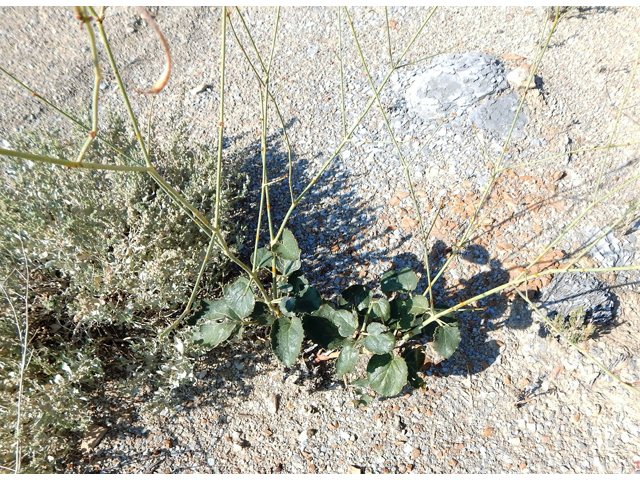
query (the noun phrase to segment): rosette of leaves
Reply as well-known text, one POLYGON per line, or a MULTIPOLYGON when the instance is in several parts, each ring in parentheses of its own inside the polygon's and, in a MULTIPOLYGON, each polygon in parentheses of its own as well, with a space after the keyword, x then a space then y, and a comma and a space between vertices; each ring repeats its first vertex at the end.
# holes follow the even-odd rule
POLYGON ((388 271, 381 277, 380 294, 363 285, 353 285, 344 290, 339 297, 337 306, 323 301, 318 290, 311 286, 300 270, 301 264, 299 247, 292 233, 285 229, 281 242, 273 245, 271 249, 258 248, 252 259, 254 269, 276 269, 275 298, 270 305, 255 299, 249 280, 242 278, 225 288, 223 299, 204 302, 205 308, 192 318, 192 324, 203 319, 193 340, 212 348, 227 340, 235 333, 241 333, 245 324, 257 324, 271 326, 271 345, 275 355, 287 366, 294 365, 305 337, 324 348, 340 350, 336 365, 336 375, 343 376, 353 371, 360 355, 370 354, 366 378, 360 379, 354 384, 362 394, 360 402, 365 404, 372 398, 365 393, 368 387, 383 396, 396 396, 408 382, 415 388, 420 388, 424 383, 418 374, 426 359, 423 348, 411 348, 406 341, 417 335, 426 334, 433 337, 433 347, 443 358, 449 358, 459 346, 460 335, 455 317, 447 315, 434 320, 433 315, 442 311, 445 307, 437 305, 432 308, 426 296, 411 293, 417 288, 418 276, 409 268, 388 271))
MULTIPOLYGON (((425 384, 418 374, 426 359, 423 348, 410 348, 406 341, 417 335, 426 334, 433 337, 435 350, 445 358, 449 358, 459 346, 460 336, 456 321, 452 316, 431 320, 432 309, 426 296, 411 293, 417 288, 418 278, 410 268, 404 268, 397 271, 391 270, 381 277, 381 294, 376 294, 371 288, 361 285, 353 285, 344 290, 338 299, 338 309, 325 302, 316 312, 303 316, 303 325, 307 336, 316 343, 326 348, 341 350, 336 363, 336 374, 342 376, 352 372, 361 354, 373 354, 368 361, 366 378, 358 379, 354 385, 361 396, 359 402, 366 405, 372 398, 366 394, 366 388, 371 388, 381 396, 396 396, 408 382, 417 389, 425 384)), ((433 313, 441 312, 445 307, 434 306, 433 313)))

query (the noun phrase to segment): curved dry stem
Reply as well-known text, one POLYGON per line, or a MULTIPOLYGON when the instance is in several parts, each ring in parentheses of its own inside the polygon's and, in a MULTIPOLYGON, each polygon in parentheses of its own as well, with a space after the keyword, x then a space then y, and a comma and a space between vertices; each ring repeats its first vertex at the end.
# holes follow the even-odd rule
POLYGON ((156 22, 147 11, 144 7, 134 7, 145 21, 154 29, 160 40, 166 56, 166 62, 164 71, 159 77, 152 88, 147 91, 140 91, 136 90, 137 93, 142 94, 156 94, 160 93, 168 82, 171 72, 172 62, 168 44, 165 38, 156 22))

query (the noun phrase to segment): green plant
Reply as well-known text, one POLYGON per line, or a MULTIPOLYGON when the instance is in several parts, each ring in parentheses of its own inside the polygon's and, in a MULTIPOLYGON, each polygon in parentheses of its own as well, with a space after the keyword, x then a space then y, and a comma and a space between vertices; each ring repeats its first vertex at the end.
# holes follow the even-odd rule
MULTIPOLYGON (((551 160, 568 152, 526 164, 506 164, 505 155, 511 140, 511 132, 497 158, 491 158, 490 178, 464 231, 442 267, 436 273, 429 264, 429 237, 438 213, 428 223, 417 201, 410 170, 411 163, 390 125, 379 95, 394 72, 415 62, 407 62, 406 55, 433 15, 433 8, 400 54, 392 55, 389 22, 385 22, 391 67, 379 85, 374 83, 348 10, 343 11, 373 95, 351 125, 347 125, 342 50, 342 9, 337 10, 343 137, 308 183, 296 193, 292 182, 293 160, 286 124, 270 82, 280 18, 278 8, 268 56, 261 55, 240 10, 222 13, 219 96, 220 102, 215 160, 198 164, 194 156, 186 163, 181 152, 171 161, 185 168, 182 174, 170 169, 170 155, 151 154, 129 101, 103 25, 109 21, 103 8, 99 13, 91 7, 78 7, 78 19, 89 37, 95 81, 90 128, 32 91, 36 97, 65 116, 85 133, 77 155, 60 145, 35 151, 27 141, 12 149, 0 148, 0 155, 22 159, 12 174, 16 180, 32 171, 26 161, 47 164, 37 178, 49 185, 42 194, 58 216, 69 216, 57 186, 84 177, 89 184, 130 185, 139 201, 129 206, 133 220, 128 220, 128 228, 157 232, 159 225, 184 225, 187 217, 193 222, 180 233, 169 228, 165 235, 177 247, 169 262, 158 267, 154 281, 173 285, 171 278, 187 278, 180 288, 157 292, 141 288, 141 301, 131 310, 114 310, 106 304, 92 315, 91 303, 113 291, 104 287, 109 271, 101 260, 84 261, 82 247, 103 240, 84 234, 76 244, 66 239, 51 268, 78 272, 79 300, 49 298, 45 306, 58 313, 64 304, 92 326, 139 322, 146 307, 174 312, 178 305, 184 305, 181 315, 172 315, 170 324, 152 321, 131 347, 148 358, 161 351, 170 390, 189 376, 190 353, 197 354, 243 334, 245 328, 257 325, 269 327, 272 351, 287 367, 295 363, 305 338, 327 348, 340 349, 335 371, 345 379, 362 353, 370 354, 366 378, 351 383, 362 392, 361 403, 369 402, 368 386, 384 397, 398 394, 407 382, 416 387, 422 386, 419 371, 425 359, 424 346, 413 341, 418 334, 432 336, 434 349, 446 359, 454 353, 461 339, 455 315, 466 307, 493 294, 520 287, 541 276, 584 269, 571 268, 595 243, 570 259, 566 268, 538 270, 533 269, 590 211, 639 179, 636 175, 601 195, 596 187, 593 200, 515 279, 450 306, 437 305, 433 296, 436 282, 470 241, 490 212, 486 204, 498 178, 507 172, 551 160), (358 284, 344 289, 336 305, 322 299, 319 291, 303 277, 299 246, 287 226, 297 208, 322 178, 374 105, 378 108, 389 137, 402 163, 422 238, 427 288, 417 293, 418 276, 408 269, 387 272, 380 280, 379 292, 358 284), (233 226, 225 223, 230 203, 225 194, 222 158, 225 114, 226 39, 229 29, 260 86, 261 152, 260 194, 255 240, 250 258, 243 257, 233 245, 237 243, 233 226), (135 140, 121 146, 125 133, 118 129, 113 137, 98 131, 99 82, 102 75, 94 36, 97 29, 131 123, 135 140), (267 164, 268 120, 276 116, 288 154, 290 205, 278 226, 271 211, 270 185, 283 179, 273 178, 267 164), (209 265, 219 265, 222 255, 242 271, 241 277, 225 287, 222 298, 212 300, 215 277, 209 265), (195 315, 193 306, 198 296, 206 297, 195 315), (266 223, 268 239, 259 235, 266 223), (158 338, 148 338, 150 330, 159 333, 158 338), (192 174, 196 180, 180 184, 192 174), (111 171, 109 178, 97 170, 111 171)), ((121 232, 123 226, 117 212, 108 209, 108 198, 87 187, 78 197, 74 218, 52 238, 46 235, 43 216, 29 229, 43 233, 26 239, 40 242, 41 247, 33 250, 32 261, 53 243, 57 247, 62 234, 83 230, 89 220, 121 232), (98 194, 96 203, 107 208, 104 216, 88 210, 82 198, 98 194)), ((122 281, 131 280, 126 289, 144 286, 147 252, 130 250, 131 265, 122 270, 122 281)), ((527 82, 531 84, 562 16, 558 9, 554 19, 543 26, 539 51, 527 82)), ((158 33, 167 54, 167 69, 150 94, 160 93, 172 68, 169 49, 156 24, 144 15, 158 33)), ((33 220, 31 216, 5 206, 14 219, 12 235, 33 220)), ((613 132, 607 145, 574 150, 570 153, 619 148, 633 143, 615 144, 613 132)), ((622 222, 637 207, 635 203, 609 225, 603 235, 622 222)), ((29 197, 23 204, 41 213, 41 198, 29 197)), ((639 269, 633 266, 590 270, 611 271, 639 269)), ((512 130, 526 98, 525 92, 512 124, 512 130)), ((599 185, 606 162, 606 155, 597 181, 599 185)), ((635 66, 626 89, 628 94, 635 72, 635 66)), ((18 81, 2 67, 1 72, 18 81)), ((102 244, 102 251, 114 247, 102 244)))

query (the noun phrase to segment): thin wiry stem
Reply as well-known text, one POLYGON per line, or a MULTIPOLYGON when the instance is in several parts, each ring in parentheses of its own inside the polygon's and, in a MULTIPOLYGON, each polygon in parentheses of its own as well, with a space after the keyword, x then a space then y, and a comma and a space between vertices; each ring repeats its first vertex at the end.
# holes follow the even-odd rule
MULTIPOLYGON (((638 67, 640 63, 640 43, 639 45, 632 71, 629 77, 623 98, 620 104, 609 139, 608 145, 612 144, 617 130, 618 124, 622 115, 622 111, 626 104, 626 101, 638 67)), ((598 177, 593 195, 593 199, 597 197, 607 161, 610 149, 607 149, 601 164, 598 177)))
POLYGON ((518 164, 511 166, 505 166, 500 169, 500 173, 507 170, 514 170, 518 168, 531 166, 546 162, 551 160, 573 154, 606 149, 620 148, 640 144, 640 141, 634 141, 621 144, 613 145, 608 145, 597 147, 592 147, 580 149, 573 150, 564 152, 540 159, 534 161, 518 164))
POLYGON ((344 83, 343 60, 342 31, 341 8, 338 6, 338 28, 339 48, 338 55, 340 70, 340 81, 341 103, 341 108, 343 131, 343 136, 346 137, 347 135, 346 113, 345 108, 345 92, 344 83))
POLYGON ((612 223, 586 247, 583 250, 583 251, 574 258, 571 258, 566 261, 568 262, 567 269, 574 265, 593 248, 593 247, 626 218, 635 211, 640 202, 635 202, 621 215, 612 223))
POLYGON ((391 45, 390 30, 389 24, 388 11, 387 7, 385 5, 384 9, 385 15, 385 26, 387 37, 388 50, 391 68, 395 67, 393 60, 392 49, 391 45))
MULTIPOLYGON (((31 95, 38 99, 67 119, 73 123, 83 131, 90 132, 91 128, 85 125, 69 113, 64 111, 37 93, 32 89, 23 83, 3 68, 0 66, 0 71, 24 89, 31 93, 31 95)), ((132 162, 140 164, 141 163, 129 156, 111 142, 97 134, 96 138, 107 145, 114 151, 121 155, 132 162)))
MULTIPOLYGON (((357 120, 348 131, 346 135, 317 173, 298 196, 285 214, 280 228, 274 240, 275 243, 282 234, 289 218, 297 206, 308 193, 332 163, 343 147, 347 142, 361 121, 366 115, 372 106, 376 99, 376 95, 372 95, 371 99, 357 120)), ((427 17, 413 36, 405 49, 398 59, 398 63, 402 60, 435 12, 436 7, 433 7, 427 17)), ((384 87, 393 73, 394 69, 390 70, 379 86, 376 93, 379 93, 384 87)))
MULTIPOLYGON (((429 252, 427 246, 428 239, 421 213, 419 204, 416 197, 410 172, 408 166, 401 149, 396 140, 394 132, 389 123, 381 101, 377 92, 360 46, 353 22, 346 7, 344 9, 351 28, 354 40, 364 69, 370 85, 374 93, 376 101, 388 132, 403 166, 411 197, 415 208, 419 226, 423 239, 422 245, 427 275, 428 283, 431 284, 431 276, 429 256, 429 252)), ((432 314, 433 312, 433 296, 432 289, 429 289, 429 297, 432 314)))
MULTIPOLYGON (((264 73, 267 73, 267 69, 264 64, 257 48, 253 39, 251 35, 249 35, 249 38, 258 59, 260 63, 264 73)), ((238 7, 236 7, 236 11, 243 25, 246 32, 249 32, 249 30, 240 11, 238 7)))
POLYGON ((150 172, 150 167, 142 166, 114 165, 72 161, 64 159, 50 157, 0 148, 0 155, 2 155, 40 162, 55 164, 68 167, 69 168, 79 168, 103 170, 126 171, 150 172))
POLYGON ((528 297, 518 290, 517 293, 529 304, 545 323, 546 326, 555 334, 559 336, 570 345, 592 361, 603 372, 622 386, 631 392, 640 394, 640 389, 627 382, 623 381, 620 377, 616 375, 608 369, 585 349, 581 347, 575 342, 574 342, 559 329, 550 322, 548 317, 542 312, 539 309, 528 297))
POLYGON ((224 97, 225 75, 226 41, 226 31, 227 11, 224 5, 222 15, 221 44, 220 75, 220 93, 219 116, 218 143, 216 177, 215 211, 214 218, 214 228, 216 231, 219 227, 219 219, 221 188, 222 166, 222 160, 224 125, 224 97))
POLYGON ((464 307, 479 300, 512 288, 529 281, 529 280, 559 273, 569 273, 578 272, 582 273, 589 272, 612 272, 636 270, 640 269, 640 265, 633 265, 629 266, 600 268, 592 268, 550 269, 542 271, 537 273, 519 277, 509 282, 496 287, 463 301, 454 306, 437 313, 425 320, 418 328, 423 328, 433 321, 437 321, 440 318, 460 310, 464 307))
POLYGON ((150 158, 140 131, 137 120, 130 103, 116 63, 101 19, 92 7, 88 7, 93 16, 96 17, 98 27, 105 50, 107 54, 110 64, 119 87, 120 92, 131 121, 136 137, 137 138, 147 166, 151 167, 150 158))
POLYGON ((172 330, 191 312, 191 308, 198 292, 198 288, 207 264, 210 258, 213 246, 216 242, 216 237, 212 235, 205 253, 205 257, 202 263, 191 294, 186 307, 180 317, 171 325, 160 334, 160 338, 162 338, 172 330))
POLYGON ((518 118, 523 106, 529 88, 545 54, 557 24, 557 20, 552 26, 545 43, 538 55, 529 76, 525 89, 525 93, 522 97, 515 114, 499 157, 496 163, 493 167, 493 171, 489 182, 483 193, 471 219, 460 241, 453 250, 452 253, 429 284, 428 289, 431 289, 440 277, 446 270, 449 264, 455 259, 478 225, 476 221, 480 212, 494 185, 501 171, 502 164, 518 118))
POLYGON ((94 71, 94 86, 92 102, 92 128, 89 133, 88 137, 80 151, 77 158, 77 162, 82 163, 83 158, 93 142, 98 132, 98 104, 99 88, 102 76, 101 73, 93 28, 91 24, 91 18, 85 7, 78 7, 80 19, 85 26, 89 39, 92 55, 92 60, 94 71))

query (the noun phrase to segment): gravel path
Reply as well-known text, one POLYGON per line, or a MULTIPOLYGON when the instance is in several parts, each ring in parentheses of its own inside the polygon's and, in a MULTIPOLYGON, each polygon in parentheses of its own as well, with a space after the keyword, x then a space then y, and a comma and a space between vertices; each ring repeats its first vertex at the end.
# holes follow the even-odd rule
MULTIPOLYGON (((608 379, 587 359, 546 333, 521 301, 499 297, 486 299, 482 312, 461 314, 462 345, 447 362, 433 354, 424 372, 427 387, 357 408, 352 403, 356 396, 331 376, 332 361, 317 361, 318 348, 308 344, 302 360, 291 369, 279 365, 257 333, 250 342, 220 348, 197 364, 197 385, 178 393, 184 398, 177 410, 153 416, 134 402, 128 412, 95 417, 98 424, 107 426, 105 439, 87 455, 68 464, 67 472, 319 473, 359 471, 381 473, 630 473, 640 467, 640 408, 636 397, 608 379)), ((407 158, 422 212, 430 221, 443 204, 430 241, 431 265, 439 265, 464 228, 486 184, 512 116, 505 120, 523 93, 517 86, 517 70, 531 66, 545 13, 544 8, 457 8, 437 10, 407 58, 411 62, 447 50, 447 54, 397 71, 380 99, 407 158)), ((411 266, 425 278, 421 241, 402 163, 389 142, 380 112, 374 107, 329 169, 289 223, 302 249, 304 274, 329 299, 356 281, 376 287, 379 276, 391 267, 411 266)), ((576 149, 606 144, 636 56, 640 16, 638 8, 582 8, 560 21, 504 162, 517 164, 576 149)), ((464 254, 452 264, 438 288, 438 300, 448 305, 509 279, 565 228, 591 200, 603 153, 586 151, 504 174, 489 199, 491 214, 464 254)), ((342 132, 335 8, 284 9, 271 79, 294 151, 294 189, 299 192, 340 142, 342 132)), ((89 104, 92 74, 83 35, 72 20, 72 11, 3 9, 0 18, 0 54, 4 65, 56 104, 89 104)), ((212 141, 217 115, 220 8, 152 10, 171 47, 174 60, 173 76, 154 106, 159 142, 172 130, 171 113, 178 111, 195 141, 212 141)), ((615 298, 616 317, 608 329, 586 343, 588 351, 628 382, 639 382, 640 310, 637 274, 598 276, 615 298)), ((258 171, 260 123, 257 86, 237 44, 229 34, 225 131, 232 151, 246 160, 243 168, 250 173, 258 171)), ((162 56, 152 32, 130 9, 113 8, 105 21, 125 79, 144 87, 162 70, 162 56)), ((54 128, 62 121, 0 76, 0 139, 29 127, 54 128)), ((639 197, 633 188, 622 191, 605 204, 597 207, 545 257, 550 264, 559 264, 639 197)), ((377 85, 389 70, 383 8, 349 9, 370 71, 377 85)), ((638 215, 611 233, 583 266, 638 264, 638 215)), ((371 96, 347 23, 343 23, 347 124, 354 123, 371 96)), ((389 8, 394 59, 429 12, 423 8, 389 8)), ((601 193, 638 174, 638 146, 610 152, 601 193)), ((262 53, 267 52, 272 33, 274 10, 244 9, 245 18, 262 53)), ((634 87, 620 120, 615 142, 638 140, 640 89, 634 87)), ((286 172, 286 154, 278 128, 271 129, 268 156, 275 177, 286 172)), ((288 185, 279 183, 271 189, 276 219, 282 218, 289 204, 288 185)), ((113 78, 106 74, 101 94, 109 105, 121 104, 113 78)), ((133 97, 134 109, 145 114, 148 98, 133 97)), ((260 185, 252 184, 248 211, 260 185)), ((530 291, 544 290, 547 282, 539 281, 530 291)), ((111 411, 110 398, 102 411, 111 411)))

